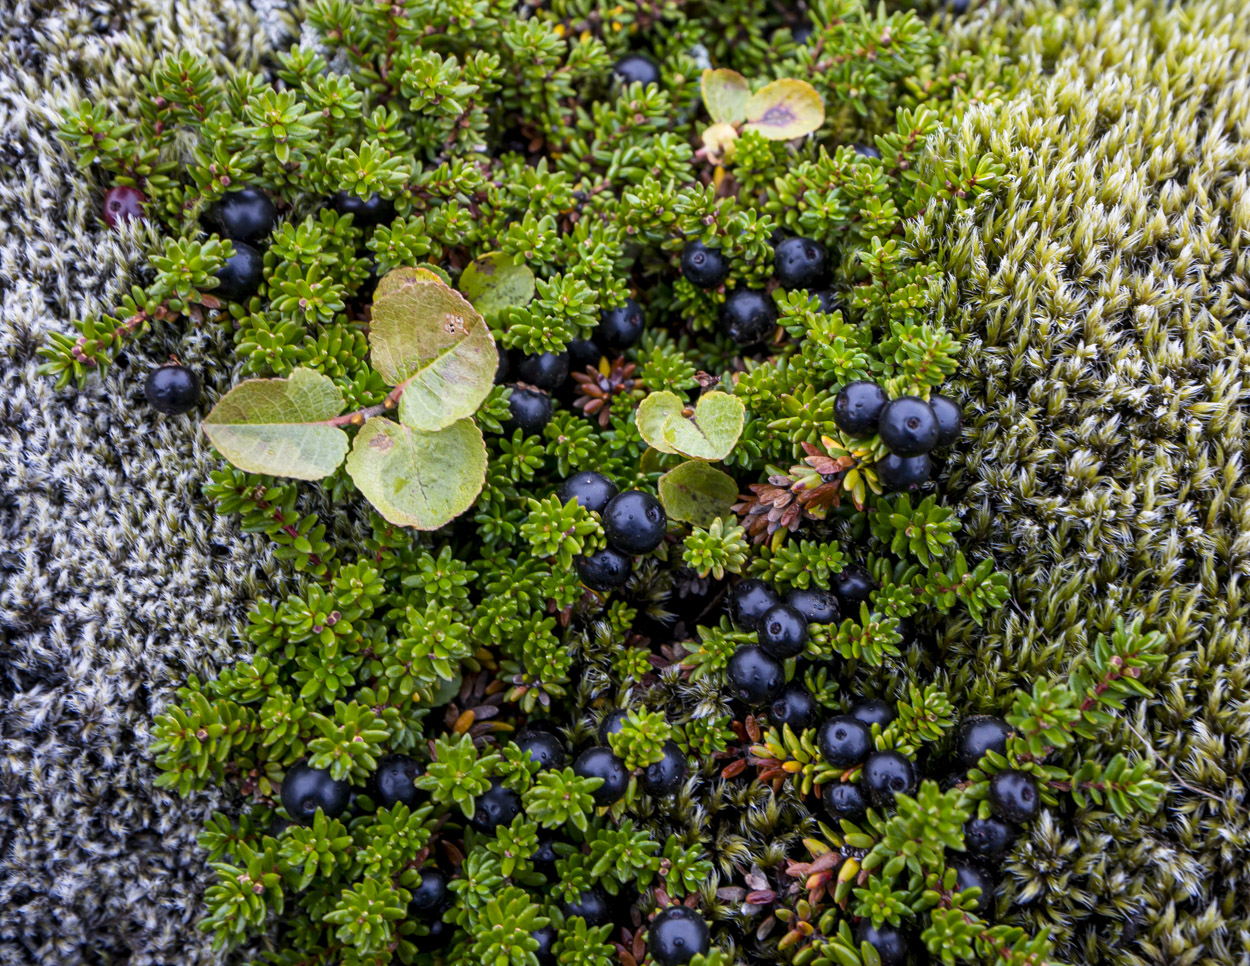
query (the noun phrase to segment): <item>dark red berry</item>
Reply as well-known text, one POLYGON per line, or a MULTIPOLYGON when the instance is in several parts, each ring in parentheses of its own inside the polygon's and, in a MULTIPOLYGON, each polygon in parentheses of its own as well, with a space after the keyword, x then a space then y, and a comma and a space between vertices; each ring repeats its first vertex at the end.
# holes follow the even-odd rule
POLYGON ((112 188, 105 194, 102 211, 103 219, 110 228, 114 228, 124 221, 145 221, 145 209, 146 197, 144 193, 135 187, 120 185, 112 188))

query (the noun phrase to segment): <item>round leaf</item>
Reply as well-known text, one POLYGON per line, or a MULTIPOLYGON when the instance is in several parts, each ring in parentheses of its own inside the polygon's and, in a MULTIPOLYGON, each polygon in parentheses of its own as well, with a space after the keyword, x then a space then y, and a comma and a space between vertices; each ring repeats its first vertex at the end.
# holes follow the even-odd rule
POLYGON ((635 418, 637 427, 642 437, 650 446, 663 453, 677 453, 664 439, 663 432, 667 421, 674 416, 679 418, 685 404, 680 397, 670 391, 656 391, 646 396, 638 407, 635 418))
POLYGON ((367 421, 356 436, 345 466, 356 485, 388 522, 421 530, 436 530, 471 507, 484 484, 487 459, 485 442, 475 421, 466 417, 437 432, 421 432, 379 416, 367 421))
POLYGON ((254 473, 313 480, 328 476, 341 464, 348 448, 348 437, 341 429, 328 423, 343 411, 345 403, 342 393, 328 377, 307 368, 296 368, 289 378, 257 379, 241 382, 222 397, 203 422, 204 431, 214 445, 235 467, 254 473))
POLYGON ((369 338, 373 365, 389 384, 403 387, 399 402, 399 419, 406 425, 422 431, 436 431, 473 414, 491 389, 498 360, 492 335, 479 313, 459 294, 424 269, 402 268, 389 272, 380 282, 373 304, 369 338))
POLYGON ((702 74, 701 84, 702 98, 710 116, 714 122, 732 124, 743 120, 746 116, 746 108, 750 95, 749 82, 735 70, 723 69, 705 69, 702 74))
POLYGON ((690 460, 665 473, 659 480, 659 496, 669 519, 709 527, 718 517, 728 519, 731 514, 731 505, 737 501, 738 486, 732 477, 702 461, 690 460))
POLYGON ((732 161, 735 152, 735 148, 738 132, 732 124, 724 123, 718 123, 710 126, 701 133, 702 142, 708 153, 709 160, 716 164, 732 161))
POLYGON ((461 274, 458 288, 483 316, 490 317, 506 307, 527 305, 535 295, 535 277, 527 265, 514 263, 513 257, 500 252, 493 252, 481 256, 470 263, 461 274))
POLYGON ((825 113, 823 102, 817 91, 807 82, 791 78, 771 82, 751 96, 746 106, 747 128, 755 129, 771 140, 790 140, 817 131, 824 123, 825 113))

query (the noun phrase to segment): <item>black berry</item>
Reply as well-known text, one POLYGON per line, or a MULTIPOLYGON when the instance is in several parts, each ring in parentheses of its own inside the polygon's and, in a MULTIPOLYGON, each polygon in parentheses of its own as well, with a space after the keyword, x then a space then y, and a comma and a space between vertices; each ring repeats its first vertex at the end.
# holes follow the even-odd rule
POLYGON ((601 312, 601 320, 594 333, 594 342, 598 345, 620 350, 628 348, 635 344, 642 334, 644 323, 644 315, 638 303, 631 298, 622 305, 601 312))
POLYGON ((377 769, 371 777, 367 789, 368 794, 380 808, 390 809, 401 803, 411 809, 416 807, 418 799, 418 791, 414 783, 420 772, 420 768, 416 760, 406 755, 394 754, 379 760, 377 769))
POLYGON ((808 589, 794 589, 786 596, 785 603, 796 611, 810 624, 834 624, 840 621, 840 610, 837 598, 830 592, 815 588, 808 589))
POLYGON ((993 899, 996 889, 996 884, 991 876, 983 870, 967 862, 955 860, 948 863, 948 867, 954 868, 956 872, 956 889, 961 892, 973 888, 979 888, 981 892, 972 909, 979 914, 983 914, 991 909, 993 905, 993 899))
POLYGON ((908 949, 907 935, 900 929, 885 923, 878 927, 874 927, 870 918, 863 918, 856 927, 854 935, 856 944, 867 943, 875 950, 881 962, 881 966, 901 966, 906 960, 908 949))
POLYGON ((523 752, 528 752, 530 758, 539 763, 541 769, 562 769, 566 761, 566 754, 563 744, 557 736, 546 731, 527 730, 516 737, 515 742, 523 752))
POLYGON ((887 702, 877 699, 863 699, 852 706, 849 712, 850 716, 860 721, 870 728, 873 724, 877 724, 883 729, 897 717, 895 708, 887 702))
POLYGON ((515 368, 518 378, 539 388, 550 391, 556 390, 568 379, 570 364, 568 352, 553 353, 549 352, 541 352, 536 354, 523 356, 519 359, 515 368))
POLYGON ((1007 740, 1011 733, 1011 728, 1003 719, 986 715, 979 715, 967 719, 962 722, 957 733, 954 754, 958 762, 967 768, 975 767, 988 751, 993 751, 1000 755, 1005 755, 1007 740))
POLYGON ((579 578, 590 589, 602 593, 621 587, 627 582, 632 571, 633 558, 612 547, 608 547, 586 556, 578 556, 574 558, 574 566, 579 578))
POLYGON ((130 220, 141 221, 145 220, 144 204, 146 203, 146 195, 137 188, 129 186, 117 186, 112 188, 105 194, 102 212, 103 219, 110 228, 117 227, 121 222, 130 220))
POLYGON ((687 757, 676 743, 670 740, 665 742, 663 749, 664 758, 645 767, 641 779, 641 783, 645 791, 652 796, 662 796, 674 793, 684 782, 688 768, 687 757))
POLYGON ((884 390, 876 383, 864 379, 846 384, 836 396, 834 404, 834 421, 841 430, 853 436, 864 437, 876 432, 881 414, 889 400, 884 390))
POLYGON ((785 684, 784 670, 781 664, 757 646, 749 645, 737 649, 727 663, 727 676, 736 696, 748 705, 763 705, 775 699, 785 684))
POLYGON ((260 245, 272 232, 276 218, 276 210, 272 202, 264 192, 254 187, 246 187, 228 193, 209 208, 208 218, 220 231, 222 235, 234 241, 241 241, 254 245, 260 245))
POLYGON ((234 253, 223 265, 216 275, 219 285, 208 293, 226 301, 243 302, 255 295, 263 279, 263 264, 262 257, 257 249, 243 242, 233 242, 234 253))
POLYGON ((820 311, 824 314, 830 314, 841 309, 842 305, 841 299, 836 292, 830 289, 823 289, 814 293, 818 299, 820 306, 820 311))
POLYGON ((606 509, 607 505, 619 492, 617 486, 604 475, 594 471, 584 471, 571 476, 562 483, 557 492, 561 502, 566 504, 575 498, 581 506, 590 511, 601 513, 606 509))
POLYGON ((606 924, 610 921, 610 914, 607 899, 603 892, 597 887, 593 887, 580 895, 576 901, 563 903, 562 910, 566 918, 582 917, 590 928, 606 924))
POLYGON ((958 439, 962 429, 962 411, 958 404, 948 397, 936 394, 931 396, 929 403, 939 424, 937 446, 942 447, 949 446, 958 439))
POLYGON ((873 744, 870 729, 862 722, 848 715, 839 715, 828 720, 820 727, 817 737, 817 744, 822 755, 829 764, 841 768, 849 768, 863 763, 873 750, 873 744))
POLYGON ((872 591, 876 589, 876 585, 868 571, 860 565, 854 563, 845 565, 842 571, 833 577, 833 590, 840 600, 845 604, 857 605, 868 600, 872 591))
POLYGON ((694 285, 703 289, 714 289, 721 285, 728 276, 730 269, 729 261, 719 250, 709 248, 700 241, 696 240, 686 244, 681 257, 681 268, 686 279, 694 285))
POLYGON ((340 215, 352 214, 354 226, 358 228, 371 227, 394 220, 395 210, 393 202, 382 198, 376 191, 363 200, 356 192, 338 191, 332 197, 331 201, 333 209, 340 215))
POLYGON ((280 788, 280 799, 291 820, 299 825, 311 825, 319 808, 328 818, 336 818, 345 812, 351 800, 351 788, 348 782, 333 779, 329 770, 314 768, 305 760, 294 765, 287 771, 280 788))
POLYGON ((965 847, 970 854, 990 860, 999 858, 1013 847, 1020 831, 1017 826, 993 817, 983 819, 974 817, 965 823, 964 830, 965 847))
POLYGON ((777 659, 782 660, 797 656, 802 652, 808 638, 808 625, 806 620, 798 610, 786 604, 777 604, 763 615, 757 632, 760 646, 769 654, 777 659))
POLYGON ((915 768, 911 761, 896 750, 872 753, 864 763, 861 783, 871 804, 880 808, 893 806, 895 795, 901 793, 911 795, 915 793, 918 779, 915 768))
POLYGON ((609 502, 602 515, 603 527, 610 544, 624 553, 639 555, 651 552, 663 541, 667 528, 667 516, 658 499, 649 493, 637 489, 618 494, 609 502))
POLYGON ((498 361, 494 381, 496 385, 502 384, 507 381, 509 371, 508 354, 501 344, 496 343, 498 361))
POLYGON ((555 862, 560 857, 555 848, 555 839, 547 837, 540 837, 537 849, 531 857, 531 861, 538 872, 551 879, 555 869, 555 862))
POLYGON ((773 333, 776 323, 776 307, 772 297, 766 292, 750 289, 736 289, 729 293, 720 310, 720 319, 723 330, 733 341, 742 346, 752 346, 766 341, 773 333))
POLYGON ((568 343, 565 351, 569 352, 570 372, 581 372, 590 367, 597 367, 603 354, 600 348, 594 341, 587 339, 574 339, 568 343))
POLYGON ((650 59, 643 55, 634 53, 621 58, 615 65, 613 69, 616 76, 625 84, 639 83, 645 85, 660 84, 660 72, 658 66, 650 59))
POLYGON ((885 457, 875 464, 876 474, 887 492, 906 492, 922 486, 932 478, 932 464, 928 453, 908 457, 889 452, 885 457))
POLYGON ((557 962, 554 946, 558 937, 558 931, 551 923, 531 932, 531 937, 535 939, 538 944, 537 948, 533 951, 539 966, 553 966, 557 962))
POLYGON ((622 761, 606 746, 597 746, 585 750, 575 761, 573 767, 574 773, 580 777, 604 779, 602 783, 592 794, 596 805, 611 805, 623 797, 628 787, 629 775, 622 761))
POLYGON ((422 919, 433 919, 440 915, 449 903, 450 897, 447 877, 435 867, 427 866, 420 870, 420 882, 412 891, 412 898, 408 907, 410 916, 422 919))
POLYGON ((159 412, 168 415, 179 415, 191 411, 198 403, 201 387, 199 376, 191 370, 183 366, 170 364, 151 370, 145 382, 144 392, 148 403, 159 412))
POLYGON ((477 798, 474 813, 470 821, 474 828, 483 833, 492 833, 499 825, 509 825, 521 811, 521 801, 517 793, 502 785, 500 779, 492 779, 490 788, 482 795, 477 798))
POLYGON ((597 736, 601 745, 608 745, 608 740, 610 735, 618 733, 622 730, 624 722, 628 715, 627 711, 623 709, 615 709, 607 714, 601 721, 597 730, 597 736))
POLYGON ((814 240, 800 237, 789 237, 777 244, 774 249, 774 275, 785 289, 819 289, 827 282, 829 266, 828 252, 824 245, 814 240))
POLYGON ((779 602, 778 597, 769 585, 761 580, 750 578, 741 581, 732 588, 729 594, 728 608, 731 619, 738 628, 748 631, 757 630, 765 613, 779 602))
POLYGON ((1015 769, 1006 769, 995 774, 990 781, 988 799, 995 815, 1004 821, 1022 824, 1035 819, 1039 813, 1041 802, 1040 795, 1036 781, 1031 774, 1015 769))
POLYGON ((418 951, 428 953, 445 947, 451 941, 455 934, 455 926, 437 918, 429 921, 426 925, 427 932, 423 935, 415 935, 413 941, 418 951))
POLYGON ((881 159, 880 151, 877 148, 867 145, 857 143, 852 146, 856 154, 862 157, 868 158, 881 159))
POLYGON ((526 436, 540 434, 551 418, 553 410, 551 399, 543 392, 518 386, 512 386, 509 401, 510 418, 505 425, 506 429, 520 428, 526 436))
POLYGON ((710 949, 710 936, 707 924, 694 910, 682 905, 672 905, 660 912, 651 923, 648 930, 647 947, 651 958, 657 966, 682 966, 687 963, 696 955, 706 955, 710 949))
POLYGON ((927 401, 918 397, 900 397, 889 402, 880 413, 877 430, 881 439, 892 453, 901 456, 917 456, 928 452, 936 445, 938 437, 938 424, 936 416, 927 401))
POLYGON ((821 796, 823 805, 831 818, 836 821, 843 819, 855 822, 863 818, 867 809, 867 803, 863 792, 859 785, 840 781, 833 781, 825 786, 821 796))
POLYGON ((769 713, 770 721, 779 726, 787 724, 797 733, 812 725, 816 712, 816 702, 808 691, 800 684, 792 683, 773 701, 769 713))

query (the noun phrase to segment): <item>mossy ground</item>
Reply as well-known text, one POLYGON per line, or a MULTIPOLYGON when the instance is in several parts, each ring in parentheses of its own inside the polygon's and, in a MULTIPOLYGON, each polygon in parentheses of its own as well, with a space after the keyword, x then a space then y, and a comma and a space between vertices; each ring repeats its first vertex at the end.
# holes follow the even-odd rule
MULTIPOLYGON (((1158 699, 1142 703, 1113 731, 1114 750, 1156 754, 1173 775, 1166 809, 1125 822, 1096 809, 1048 813, 1010 863, 1002 911, 1008 918, 1053 926, 1064 958, 1077 962, 1222 964, 1250 962, 1250 823, 1245 802, 1250 750, 1250 477, 1244 464, 1250 406, 1250 235, 1250 16, 1233 0, 1160 9, 1154 4, 992 3, 952 30, 955 44, 1002 43, 1022 83, 1009 98, 988 97, 934 148, 941 153, 979 139, 1008 167, 995 197, 965 211, 932 210, 914 229, 917 248, 949 271, 948 320, 968 336, 958 384, 971 414, 969 435, 949 468, 948 498, 961 507, 971 550, 988 549, 1014 577, 1014 600, 981 629, 968 622, 950 625, 933 659, 949 670, 951 694, 975 708, 999 708, 1012 688, 1057 671, 1117 615, 1142 613, 1170 639, 1171 660, 1151 683, 1158 699)), ((94 217, 96 196, 50 131, 66 85, 124 98, 157 54, 182 42, 236 63, 255 64, 282 32, 278 4, 189 0, 177 3, 29 3, 5 14, 0 91, 0 343, 3 347, 0 626, 5 642, 0 780, 0 963, 200 963, 214 960, 195 929, 204 863, 194 844, 213 797, 185 801, 153 790, 146 725, 188 673, 210 674, 234 657, 233 626, 252 597, 276 593, 281 575, 259 543, 236 533, 202 501, 198 487, 214 460, 189 419, 159 421, 137 405, 134 372, 177 351, 207 372, 210 392, 230 385, 230 347, 207 333, 145 339, 142 354, 79 394, 58 394, 34 374, 43 334, 113 300, 137 251, 127 235, 103 235, 94 217)))

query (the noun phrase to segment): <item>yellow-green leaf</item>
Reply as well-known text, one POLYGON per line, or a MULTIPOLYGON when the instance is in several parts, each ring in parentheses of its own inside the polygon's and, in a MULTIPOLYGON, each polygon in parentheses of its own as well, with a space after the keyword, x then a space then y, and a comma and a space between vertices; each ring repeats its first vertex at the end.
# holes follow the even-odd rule
POLYGON ((692 411, 672 392, 662 391, 649 394, 637 410, 636 421, 640 434, 649 445, 664 453, 677 453, 691 458, 712 461, 725 459, 742 433, 746 409, 740 398, 718 391, 703 394, 692 411))
POLYGON ((529 267, 522 263, 515 263, 514 257, 501 252, 492 252, 474 259, 463 271, 459 280, 459 289, 484 317, 489 318, 505 307, 528 305, 535 295, 535 278, 529 267))
POLYGON ((296 368, 289 378, 257 379, 241 382, 222 397, 204 421, 203 429, 213 444, 231 464, 248 472, 310 480, 326 477, 341 464, 348 448, 348 437, 341 429, 328 423, 343 411, 345 403, 342 393, 328 377, 307 368, 296 368))
POLYGON ((749 82, 735 70, 723 69, 705 69, 702 74, 701 83, 702 99, 713 122, 731 124, 741 121, 747 117, 746 109, 750 94, 749 82))
POLYGON ((437 432, 420 432, 381 416, 368 420, 357 435, 345 465, 357 487, 390 523, 428 531, 441 527, 471 507, 484 484, 487 459, 486 446, 480 430, 472 419, 464 418, 437 432))
POLYGON ((738 132, 732 124, 724 123, 716 123, 704 130, 701 137, 710 161, 717 164, 730 162, 733 158, 738 132))
POLYGON ((756 130, 771 140, 790 140, 817 131, 824 124, 825 114, 823 102, 817 91, 806 82, 792 77, 771 82, 751 96, 746 106, 747 128, 756 130))
POLYGON ((738 485, 729 475, 699 460, 690 460, 665 473, 660 479, 658 485, 660 499, 669 519, 709 527, 718 517, 728 519, 731 515, 730 508, 738 496, 738 485))
POLYGON ((380 281, 373 304, 369 338, 373 365, 390 385, 403 386, 399 402, 399 418, 406 426, 423 431, 436 431, 473 414, 491 390, 498 359, 493 338, 482 317, 466 299, 425 269, 401 268, 390 272, 380 281))

